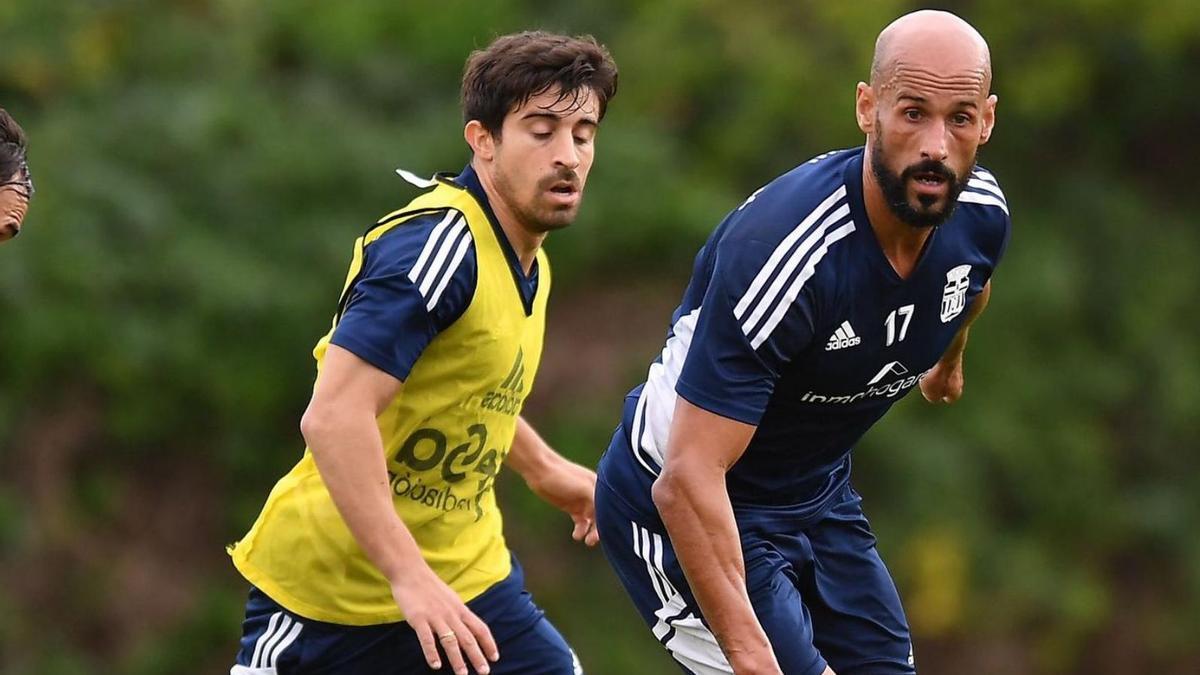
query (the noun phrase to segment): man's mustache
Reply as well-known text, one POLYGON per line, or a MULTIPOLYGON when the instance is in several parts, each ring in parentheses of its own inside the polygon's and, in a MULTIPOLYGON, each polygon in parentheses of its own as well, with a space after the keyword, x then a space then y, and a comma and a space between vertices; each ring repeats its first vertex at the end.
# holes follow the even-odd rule
POLYGON ((565 182, 569 183, 574 189, 579 190, 580 181, 577 173, 572 169, 560 169, 551 176, 546 177, 539 181, 538 186, 540 190, 544 191, 550 189, 558 183, 565 182))
POLYGON ((950 183, 955 183, 959 180, 957 174, 942 162, 937 160, 927 159, 917 163, 908 167, 902 172, 901 177, 904 181, 912 178, 918 174, 933 174, 938 176, 950 183))

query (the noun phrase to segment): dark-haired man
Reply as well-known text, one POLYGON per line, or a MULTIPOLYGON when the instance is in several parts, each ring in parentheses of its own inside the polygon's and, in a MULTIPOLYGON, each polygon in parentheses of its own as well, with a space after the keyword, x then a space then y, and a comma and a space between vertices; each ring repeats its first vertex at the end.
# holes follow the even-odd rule
POLYGON ((606 555, 656 637, 687 672, 698 674, 909 675, 915 672, 907 622, 850 479, 850 448, 897 400, 918 383, 928 401, 951 403, 961 395, 967 330, 987 302, 990 278, 1009 240, 1008 205, 993 175, 975 164, 976 152, 993 130, 996 100, 989 92, 991 73, 987 44, 971 26, 947 12, 921 11, 900 18, 880 34, 870 81, 857 86, 856 116, 867 147, 823 154, 772 181, 727 216, 702 249, 660 358, 626 401, 624 418, 598 470, 597 519, 606 555))
POLYGON ((0 244, 19 234, 34 191, 32 179, 26 158, 27 146, 26 137, 23 130, 7 111, 0 107, 0 244))
POLYGON ((540 497, 571 515, 575 539, 594 545, 594 473, 557 455, 519 415, 540 361, 550 270, 541 245, 547 233, 573 222, 593 159, 595 134, 618 84, 616 67, 607 51, 593 40, 534 32, 503 36, 469 58, 462 86, 466 139, 474 157, 459 175, 418 182, 428 191, 372 226, 356 243, 348 278, 329 333, 315 347, 319 376, 300 426, 308 447, 301 461, 277 483, 251 532, 230 550, 237 568, 253 584, 234 675, 261 673, 423 673, 450 665, 454 673, 581 673, 571 649, 526 593, 520 567, 507 549, 492 486, 505 459, 540 497))

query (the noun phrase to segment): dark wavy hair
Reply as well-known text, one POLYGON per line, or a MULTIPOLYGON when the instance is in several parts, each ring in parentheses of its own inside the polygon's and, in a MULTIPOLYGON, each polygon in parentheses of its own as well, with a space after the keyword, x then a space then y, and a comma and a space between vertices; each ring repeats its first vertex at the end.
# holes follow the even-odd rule
POLYGON ((530 31, 498 37, 486 49, 473 51, 466 62, 461 93, 464 121, 477 120, 494 135, 499 136, 505 116, 531 99, 557 87, 559 92, 558 103, 568 102, 568 111, 583 103, 589 89, 598 98, 599 118, 603 118, 608 102, 616 95, 618 75, 617 67, 607 49, 589 35, 573 37, 538 31, 530 31))
POLYGON ((28 170, 26 162, 27 139, 23 130, 7 111, 0 107, 0 182, 7 181, 12 178, 20 171, 27 174, 28 170))

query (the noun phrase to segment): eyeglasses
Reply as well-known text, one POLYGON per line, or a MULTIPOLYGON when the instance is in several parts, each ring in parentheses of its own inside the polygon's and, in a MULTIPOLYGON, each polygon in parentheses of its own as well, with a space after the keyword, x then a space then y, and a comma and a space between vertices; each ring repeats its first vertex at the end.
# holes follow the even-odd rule
POLYGON ((22 160, 18 170, 19 178, 2 182, 0 182, 0 189, 11 186, 23 188, 23 192, 17 191, 27 200, 31 199, 35 191, 35 189, 30 170, 26 161, 22 160))

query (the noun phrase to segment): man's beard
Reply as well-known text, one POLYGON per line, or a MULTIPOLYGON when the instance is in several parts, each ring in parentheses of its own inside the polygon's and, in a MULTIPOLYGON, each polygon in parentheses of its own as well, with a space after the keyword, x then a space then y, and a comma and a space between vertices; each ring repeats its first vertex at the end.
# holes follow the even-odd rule
POLYGON ((575 171, 565 168, 552 175, 539 180, 536 186, 533 200, 527 203, 521 203, 516 190, 504 172, 496 172, 496 186, 502 197, 519 221, 534 232, 548 232, 564 228, 573 223, 578 211, 578 207, 582 202, 582 186, 575 171), (574 184, 579 194, 579 198, 573 206, 562 208, 547 204, 539 205, 538 201, 555 183, 566 181, 574 184))
MULTIPOLYGON (((871 169, 890 209, 902 222, 917 228, 937 227, 949 219, 966 184, 953 170, 940 161, 927 159, 907 167, 898 175, 888 168, 880 137, 876 137, 871 154, 871 169), (908 198, 908 186, 917 174, 931 173, 940 176, 946 183, 945 207, 938 209, 936 204, 941 198, 934 195, 917 194, 922 208, 918 209, 911 205, 908 198)), ((968 174, 974 167, 976 158, 972 157, 968 174)))

